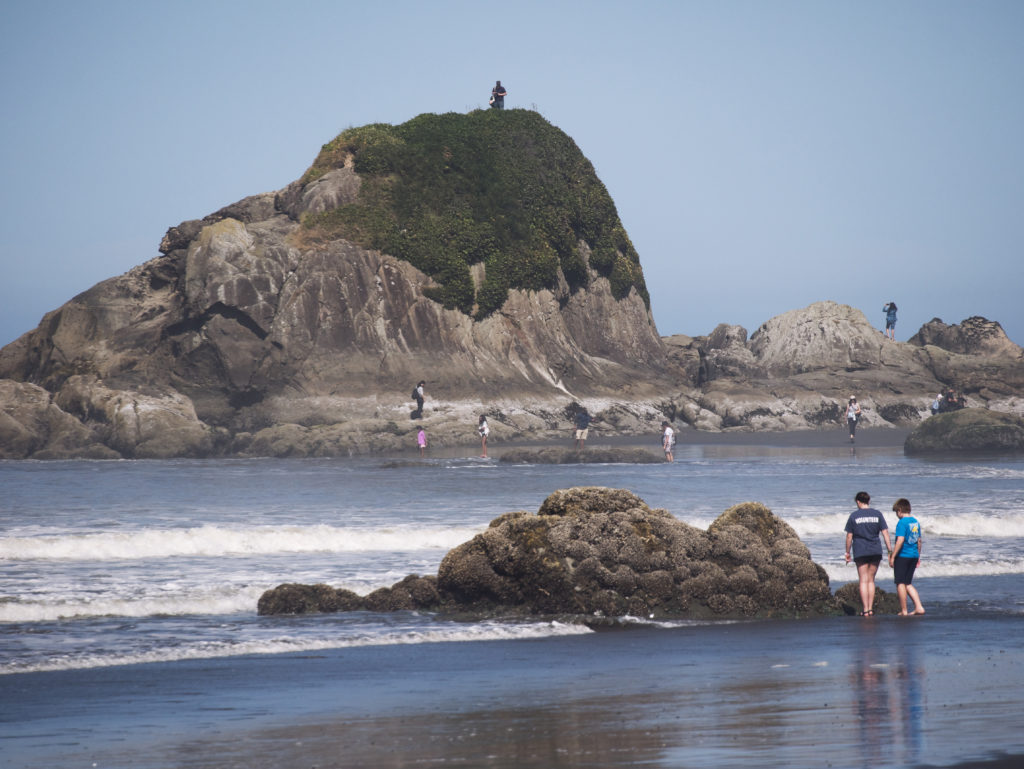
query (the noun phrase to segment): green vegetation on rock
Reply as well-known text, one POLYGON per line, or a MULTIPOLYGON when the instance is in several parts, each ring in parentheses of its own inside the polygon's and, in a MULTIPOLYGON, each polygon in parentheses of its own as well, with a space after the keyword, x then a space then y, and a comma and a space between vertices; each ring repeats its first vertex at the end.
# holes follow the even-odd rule
POLYGON ((350 160, 363 181, 356 202, 305 218, 304 226, 332 237, 342 237, 408 261, 437 282, 426 294, 446 307, 485 317, 502 306, 510 288, 537 290, 557 287, 559 267, 571 291, 587 287, 590 277, 581 241, 590 248, 589 267, 610 281, 614 297, 622 300, 634 287, 649 306, 649 298, 637 254, 620 221, 613 202, 591 165, 570 137, 535 112, 516 109, 421 115, 401 125, 375 124, 348 129, 325 146, 302 181, 307 184, 350 160), (480 263, 485 265, 485 282, 475 292, 469 266, 480 263))

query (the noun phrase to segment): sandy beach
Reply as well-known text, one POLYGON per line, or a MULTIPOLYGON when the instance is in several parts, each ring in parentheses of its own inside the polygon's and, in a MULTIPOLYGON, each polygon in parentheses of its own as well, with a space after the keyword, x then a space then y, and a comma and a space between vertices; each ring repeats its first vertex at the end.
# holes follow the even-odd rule
POLYGON ((5 680, 5 741, 22 766, 180 767, 194 769, 317 767, 485 766, 498 768, 635 766, 686 767, 816 767, 1019 766, 1024 757, 1024 738, 1019 729, 1024 642, 1017 619, 963 620, 939 616, 926 619, 848 618, 619 629, 560 639, 381 647, 48 674, 45 687, 17 692, 18 676, 5 680), (49 733, 72 721, 61 751, 36 755, 30 734, 11 739, 20 718, 49 733), (51 708, 41 728, 37 707, 51 708), (18 716, 9 709, 11 696, 18 696, 18 716))

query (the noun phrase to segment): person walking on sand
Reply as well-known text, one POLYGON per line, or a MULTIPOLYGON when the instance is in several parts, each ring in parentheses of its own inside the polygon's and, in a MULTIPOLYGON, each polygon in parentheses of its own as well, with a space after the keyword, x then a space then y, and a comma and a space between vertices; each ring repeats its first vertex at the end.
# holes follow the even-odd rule
POLYGON ((486 417, 485 415, 480 414, 477 431, 481 438, 482 451, 481 458, 487 458, 487 440, 489 433, 489 429, 486 417))
POLYGON ((885 332, 883 332, 891 341, 895 341, 894 332, 897 316, 897 305, 892 301, 883 306, 883 310, 886 314, 886 321, 885 332))
POLYGON ((673 450, 675 443, 675 436, 674 431, 668 421, 662 421, 663 432, 662 436, 663 448, 667 462, 674 462, 673 450))
POLYGON ((861 414, 861 409, 855 396, 850 396, 846 413, 847 423, 849 430, 851 443, 855 442, 855 434, 857 422, 861 414))
POLYGON ((417 442, 419 449, 420 456, 423 457, 425 456, 425 451, 427 447, 427 439, 425 429, 421 427, 418 432, 417 437, 417 442))
POLYGON ((900 616, 907 616, 911 614, 920 615, 926 613, 916 589, 911 583, 916 569, 920 562, 922 540, 919 522, 911 514, 911 503, 905 498, 900 498, 892 506, 899 519, 894 531, 895 541, 889 557, 889 563, 894 571, 894 581, 896 585, 900 607, 900 616), (916 606, 914 612, 908 612, 908 594, 916 606))
POLYGON ((873 616, 873 605, 875 594, 875 576, 882 557, 882 553, 879 535, 884 539, 886 549, 891 555, 892 549, 887 524, 881 512, 870 507, 870 497, 867 492, 859 491, 854 498, 858 509, 851 513, 846 524, 845 559, 848 564, 851 559, 851 549, 858 572, 860 597, 862 602, 862 616, 873 616))
POLYGON ((589 431, 589 425, 591 421, 591 417, 585 408, 581 408, 577 413, 575 417, 575 438, 577 451, 583 450, 589 431))

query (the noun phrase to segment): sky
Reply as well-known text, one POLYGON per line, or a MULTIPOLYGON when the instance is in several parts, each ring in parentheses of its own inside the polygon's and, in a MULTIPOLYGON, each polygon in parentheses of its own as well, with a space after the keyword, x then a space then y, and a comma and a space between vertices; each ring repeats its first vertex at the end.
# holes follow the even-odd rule
POLYGON ((429 2, 317 0, 3 0, 0 20, 0 346, 35 328, 44 315, 93 285, 152 259, 168 226, 204 216, 249 195, 280 189, 301 176, 323 145, 345 128, 378 122, 399 124, 421 113, 465 112, 484 107, 496 78, 507 87, 506 107, 535 109, 574 139, 606 185, 641 260, 660 334, 705 335, 721 323, 742 325, 751 334, 769 318, 825 299, 857 307, 879 328, 884 327, 883 303, 898 304, 897 340, 906 340, 933 317, 954 324, 977 314, 1000 322, 1012 340, 1024 345, 1024 5, 1016 0, 741 0, 603 2, 436 0, 429 2))

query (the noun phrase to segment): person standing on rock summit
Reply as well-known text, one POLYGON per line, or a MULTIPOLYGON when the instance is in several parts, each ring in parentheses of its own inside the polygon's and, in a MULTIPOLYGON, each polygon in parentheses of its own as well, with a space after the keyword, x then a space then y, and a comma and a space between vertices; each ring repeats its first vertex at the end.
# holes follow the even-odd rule
POLYGON ((897 318, 897 307, 894 302, 890 302, 883 306, 883 310, 886 314, 886 325, 884 334, 888 336, 890 340, 895 341, 894 335, 895 333, 895 325, 897 318))
POLYGON ((491 108, 496 109, 504 109, 504 98, 507 94, 506 90, 502 85, 499 79, 492 90, 492 93, 489 102, 491 108))

